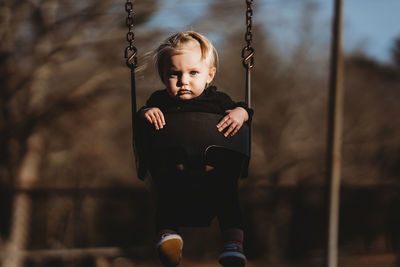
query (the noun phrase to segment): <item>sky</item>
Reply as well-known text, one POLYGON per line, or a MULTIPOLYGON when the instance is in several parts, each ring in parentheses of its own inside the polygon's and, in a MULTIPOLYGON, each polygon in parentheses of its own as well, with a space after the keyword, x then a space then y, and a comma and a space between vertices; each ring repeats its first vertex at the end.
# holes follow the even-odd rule
POLYGON ((400 38, 400 23, 398 15, 400 11, 400 0, 347 0, 345 7, 345 19, 346 33, 344 37, 348 48, 360 42, 365 42, 366 47, 365 48, 367 53, 384 61, 389 61, 390 57, 390 52, 395 37, 400 38))
MULTIPOLYGON (((344 6, 343 12, 344 16, 343 27, 343 44, 345 51, 349 52, 360 49, 370 56, 382 62, 390 62, 390 50, 395 38, 400 36, 400 22, 397 15, 400 11, 400 0, 343 0, 344 6)), ((315 39, 322 43, 329 43, 334 0, 254 0, 255 13, 254 18, 255 22, 265 26, 265 28, 282 50, 288 49, 298 41, 299 22, 303 12, 302 8, 304 2, 315 3, 317 8, 313 22, 315 30, 315 39)), ((161 6, 147 26, 160 28, 172 32, 183 28, 190 29, 208 10, 208 5, 212 0, 160 0, 161 6)), ((245 8, 243 0, 237 0, 238 4, 245 8)), ((236 1, 229 0, 230 5, 236 1)))

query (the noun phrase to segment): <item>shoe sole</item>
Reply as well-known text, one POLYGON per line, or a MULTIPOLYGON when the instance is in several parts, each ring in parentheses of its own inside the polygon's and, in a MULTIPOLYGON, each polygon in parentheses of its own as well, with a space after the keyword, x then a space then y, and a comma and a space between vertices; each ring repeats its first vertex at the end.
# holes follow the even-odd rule
POLYGON ((168 236, 157 244, 157 249, 159 253, 161 262, 162 262, 164 266, 171 267, 178 266, 181 260, 182 254, 183 242, 180 236, 176 235, 171 235, 169 236, 168 236))
POLYGON ((225 252, 223 256, 224 257, 220 257, 219 262, 223 267, 244 267, 246 262, 246 260, 243 255, 243 254, 236 252, 225 252))

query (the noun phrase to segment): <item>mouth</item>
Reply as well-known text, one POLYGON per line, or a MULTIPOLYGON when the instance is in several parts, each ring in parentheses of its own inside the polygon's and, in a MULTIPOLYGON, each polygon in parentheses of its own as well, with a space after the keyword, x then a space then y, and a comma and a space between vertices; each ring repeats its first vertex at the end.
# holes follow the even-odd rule
POLYGON ((181 89, 179 90, 178 91, 178 95, 191 94, 192 94, 192 91, 187 89, 181 89))

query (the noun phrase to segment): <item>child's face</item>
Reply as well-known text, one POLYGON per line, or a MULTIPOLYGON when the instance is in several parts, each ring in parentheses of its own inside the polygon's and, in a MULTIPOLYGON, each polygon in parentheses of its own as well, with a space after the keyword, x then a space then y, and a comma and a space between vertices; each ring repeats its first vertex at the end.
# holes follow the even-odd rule
POLYGON ((196 44, 191 44, 181 52, 171 56, 164 72, 164 77, 163 81, 166 86, 168 92, 171 97, 186 100, 194 98, 200 95, 204 90, 207 84, 213 80, 215 73, 215 67, 208 66, 206 63, 201 57, 202 56, 200 46, 196 44))

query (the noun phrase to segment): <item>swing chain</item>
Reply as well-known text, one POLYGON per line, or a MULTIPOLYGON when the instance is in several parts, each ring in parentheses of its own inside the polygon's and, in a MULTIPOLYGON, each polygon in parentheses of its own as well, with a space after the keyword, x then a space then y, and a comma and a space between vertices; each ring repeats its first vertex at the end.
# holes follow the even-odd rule
POLYGON ((245 35, 246 45, 243 49, 242 52, 242 57, 243 61, 242 62, 243 66, 247 69, 251 69, 254 65, 254 49, 251 44, 252 42, 252 21, 253 11, 252 6, 253 0, 246 0, 247 9, 246 10, 246 25, 247 27, 245 35))
POLYGON ((126 25, 128 28, 128 32, 126 36, 126 38, 129 43, 125 50, 124 57, 125 57, 127 66, 134 69, 137 64, 137 48, 133 45, 135 37, 133 31, 133 25, 134 27, 133 18, 133 4, 131 0, 127 0, 125 4, 125 10, 127 13, 126 21, 126 25))

